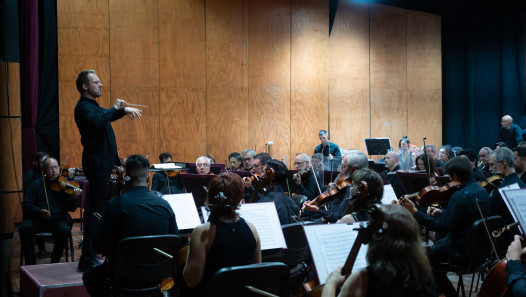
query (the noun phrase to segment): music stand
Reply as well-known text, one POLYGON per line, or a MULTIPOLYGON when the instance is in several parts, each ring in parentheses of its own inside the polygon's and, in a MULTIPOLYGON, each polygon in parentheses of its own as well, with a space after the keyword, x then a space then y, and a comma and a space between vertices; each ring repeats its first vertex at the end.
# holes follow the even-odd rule
POLYGON ((205 175, 184 173, 180 174, 182 181, 184 187, 187 193, 192 193, 198 211, 200 211, 200 207, 203 206, 207 198, 208 186, 210 182, 216 175, 208 174, 205 175))
POLYGON ((427 173, 421 173, 403 172, 397 171, 396 173, 404 189, 406 194, 418 193, 420 190, 429 185, 430 182, 427 173))
MULTIPOLYGON (((224 171, 225 167, 225 164, 217 164, 215 163, 210 165, 210 172, 217 175, 224 171)), ((188 168, 187 173, 197 174, 196 163, 188 163, 188 168)))
MULTIPOLYGON (((183 172, 186 168, 187 163, 175 162, 170 162, 172 163, 156 164, 152 164, 150 167, 149 171, 152 172, 161 172, 166 174, 166 175, 171 171, 179 171, 183 172), (175 164, 172 167, 171 164, 175 164), (160 168, 155 168, 158 167, 160 168)), ((168 194, 174 194, 170 192, 170 177, 166 176, 165 182, 165 186, 168 190, 168 194)))
POLYGON ((434 178, 438 186, 441 187, 452 181, 450 176, 448 175, 444 175, 446 176, 435 176, 434 178))
POLYGON ((380 155, 385 155, 391 148, 390 139, 387 137, 381 137, 379 138, 364 138, 365 145, 368 153, 370 156, 373 155, 378 155, 380 161, 380 155))

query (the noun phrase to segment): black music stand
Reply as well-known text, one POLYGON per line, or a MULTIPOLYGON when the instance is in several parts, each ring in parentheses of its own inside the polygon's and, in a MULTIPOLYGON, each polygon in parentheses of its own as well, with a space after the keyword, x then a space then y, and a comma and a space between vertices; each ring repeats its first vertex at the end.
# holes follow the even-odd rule
POLYGON ((180 175, 184 188, 187 193, 192 193, 195 203, 199 213, 201 212, 201 206, 204 206, 207 198, 207 194, 208 188, 210 182, 216 175, 208 174, 204 175, 198 174, 193 174, 185 173, 180 175))
MULTIPOLYGON (((220 174, 220 173, 225 171, 225 164, 215 163, 210 165, 210 172, 214 174, 220 174)), ((187 173, 197 174, 196 165, 196 163, 188 163, 188 166, 187 173)))
POLYGON ((404 189, 406 194, 418 193, 422 189, 430 184, 429 178, 427 173, 423 173, 405 172, 397 171, 396 173, 404 189))
MULTIPOLYGON (((184 172, 184 171, 187 167, 187 163, 177 162, 171 162, 175 164, 175 167, 171 168, 153 168, 155 164, 151 164, 149 171, 152 172, 161 172, 166 174, 171 171, 179 171, 184 172)), ((167 177, 165 180, 165 187, 169 190, 168 194, 173 194, 175 193, 170 193, 170 179, 167 175, 167 177)))
POLYGON ((445 175, 443 176, 435 176, 434 178, 438 186, 441 187, 447 184, 452 181, 450 176, 449 175, 445 175))
POLYGON ((390 139, 387 137, 381 137, 379 138, 364 138, 365 145, 368 153, 370 156, 373 155, 378 155, 380 161, 380 155, 385 155, 391 148, 390 139))

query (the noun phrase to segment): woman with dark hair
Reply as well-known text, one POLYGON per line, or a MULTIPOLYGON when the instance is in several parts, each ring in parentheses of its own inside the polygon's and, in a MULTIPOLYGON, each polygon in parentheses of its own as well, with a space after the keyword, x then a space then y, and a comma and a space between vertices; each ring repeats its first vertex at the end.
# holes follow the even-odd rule
POLYGON ((353 177, 351 191, 352 198, 349 201, 350 205, 348 207, 349 213, 342 217, 343 218, 337 222, 339 223, 347 223, 370 220, 368 211, 373 204, 380 204, 382 199, 384 190, 382 177, 378 173, 370 169, 359 169, 353 173, 353 177), (367 182, 367 190, 361 186, 362 182, 367 182))
POLYGON ((424 171, 429 175, 430 183, 431 185, 435 184, 435 181, 434 177, 436 176, 440 176, 440 175, 433 161, 430 162, 430 158, 428 154, 423 154, 418 156, 417 157, 415 162, 416 164, 416 170, 424 171))
POLYGON ((446 144, 447 145, 443 145, 439 148, 438 155, 439 160, 441 161, 444 167, 449 160, 450 159, 454 157, 453 153, 452 152, 452 148, 451 146, 446 144))
POLYGON ((226 267, 245 265, 261 262, 261 246, 259 236, 254 226, 249 222, 240 217, 236 211, 243 198, 244 188, 241 177, 233 173, 221 173, 211 181, 208 188, 207 207, 210 213, 208 222, 198 226, 193 230, 186 264, 183 273, 186 285, 190 288, 195 288, 189 294, 195 296, 206 296, 210 280, 219 269, 226 267))
POLYGON ((410 142, 406 135, 399 141, 399 165, 402 171, 403 170, 409 170, 413 168, 414 166, 414 155, 411 150, 409 150, 410 146, 410 142))
POLYGON ((431 267, 424 248, 421 243, 418 224, 409 211, 398 205, 382 205, 384 220, 382 229, 374 234, 370 240, 367 255, 367 259, 369 266, 365 269, 353 272, 349 277, 342 276, 342 267, 337 267, 328 277, 322 293, 322 297, 336 296, 337 289, 342 287, 338 296, 402 296, 406 297, 417 296, 437 296, 431 273, 431 267))

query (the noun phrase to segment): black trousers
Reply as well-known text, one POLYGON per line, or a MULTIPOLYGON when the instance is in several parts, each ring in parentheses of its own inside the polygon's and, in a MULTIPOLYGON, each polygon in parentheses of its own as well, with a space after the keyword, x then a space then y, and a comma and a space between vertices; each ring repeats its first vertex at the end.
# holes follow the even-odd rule
POLYGON ((91 297, 109 296, 109 292, 108 285, 111 274, 111 266, 107 260, 101 265, 93 268, 85 272, 82 277, 84 285, 86 289, 91 297))
MULTIPOLYGON (((431 265, 435 268, 437 267, 439 263, 449 263, 459 265, 466 265, 466 258, 462 255, 457 252, 450 244, 447 237, 436 242, 435 245, 431 246, 429 252, 429 256, 431 265)), ((456 290, 447 276, 447 272, 440 272, 434 271, 434 279, 438 289, 439 293, 444 293, 448 297, 457 296, 456 290)))
POLYGON ((109 181, 111 173, 111 169, 98 169, 91 172, 86 172, 86 176, 89 182, 89 191, 85 207, 84 216, 84 234, 82 252, 82 258, 95 258, 97 254, 94 243, 94 239, 99 229, 100 221, 93 213, 97 212, 101 215, 109 197, 110 188, 109 181))
POLYGON ((57 263, 59 262, 71 231, 70 226, 64 219, 58 219, 52 218, 50 219, 28 219, 24 220, 19 229, 21 243, 24 250, 25 264, 30 265, 36 264, 36 260, 34 250, 34 245, 33 238, 35 233, 44 232, 50 232, 54 237, 54 246, 51 263, 57 263))

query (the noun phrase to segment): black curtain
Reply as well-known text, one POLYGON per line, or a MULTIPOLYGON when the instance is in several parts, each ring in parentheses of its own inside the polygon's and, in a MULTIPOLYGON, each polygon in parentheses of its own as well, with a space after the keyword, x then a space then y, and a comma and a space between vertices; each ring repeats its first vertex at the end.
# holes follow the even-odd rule
POLYGON ((494 147, 500 126, 501 116, 508 114, 513 117, 514 123, 521 124, 521 117, 525 115, 525 97, 524 16, 522 11, 511 9, 501 10, 477 9, 472 6, 469 10, 442 15, 443 100, 443 143, 479 150, 482 146, 494 147))

